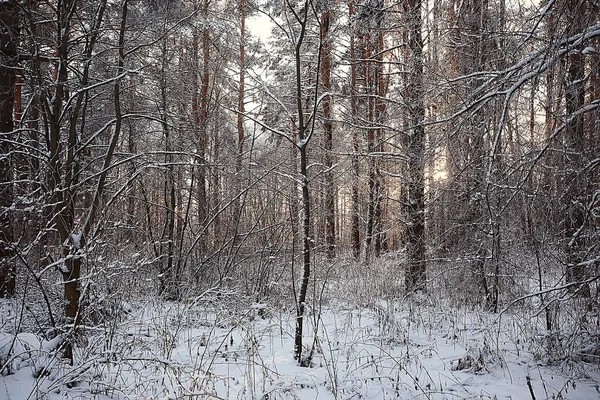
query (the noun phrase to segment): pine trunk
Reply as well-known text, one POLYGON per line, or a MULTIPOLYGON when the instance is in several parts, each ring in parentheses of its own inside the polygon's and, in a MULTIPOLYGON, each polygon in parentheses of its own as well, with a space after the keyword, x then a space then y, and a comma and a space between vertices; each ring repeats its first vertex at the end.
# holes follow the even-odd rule
POLYGON ((17 64, 17 52, 19 17, 18 7, 12 2, 0 2, 0 22, 3 28, 0 34, 0 54, 2 61, 0 68, 0 298, 11 297, 15 294, 16 286, 16 266, 14 262, 12 215, 11 207, 13 203, 13 171, 11 159, 11 143, 14 129, 13 108, 15 97, 15 85, 16 81, 15 68, 17 64))
POLYGON ((425 237, 425 200, 424 169, 425 131, 423 123, 425 115, 423 84, 423 74, 424 70, 423 59, 422 21, 421 12, 422 4, 420 0, 409 0, 408 4, 409 38, 408 42, 410 53, 410 73, 407 84, 408 112, 410 131, 408 137, 408 173, 409 179, 407 201, 408 215, 407 234, 407 266, 405 283, 407 292, 412 292, 425 289, 426 284, 425 237))
MULTIPOLYGON (((333 159, 332 155, 333 147, 333 127, 331 117, 331 96, 327 95, 322 100, 324 138, 325 166, 326 170, 325 181, 325 236, 327 248, 327 255, 329 259, 333 259, 336 254, 335 204, 335 199, 333 165, 333 159)), ((325 92, 330 92, 331 88, 331 50, 330 25, 331 13, 329 9, 326 9, 321 16, 321 30, 320 34, 322 59, 321 64, 321 77, 323 88, 325 92)))

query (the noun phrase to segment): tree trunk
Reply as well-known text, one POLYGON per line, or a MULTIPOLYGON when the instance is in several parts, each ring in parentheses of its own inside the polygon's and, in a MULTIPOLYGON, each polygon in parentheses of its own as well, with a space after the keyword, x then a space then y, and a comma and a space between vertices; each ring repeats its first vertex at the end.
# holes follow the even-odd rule
MULTIPOLYGON (((333 136, 332 138, 333 127, 331 119, 331 96, 327 95, 322 99, 324 139, 325 165, 326 170, 325 181, 325 236, 327 248, 327 255, 329 259, 333 259, 336 254, 335 204, 335 187, 334 180, 332 151, 333 151, 333 136)), ((325 92, 330 92, 331 88, 331 43, 330 30, 331 16, 330 5, 327 3, 321 17, 321 28, 320 35, 322 60, 321 63, 321 77, 323 88, 325 92)))
POLYGON ((174 273, 175 239, 175 223, 176 201, 175 172, 174 166, 172 142, 172 130, 168 122, 169 108, 167 93, 167 81, 166 77, 168 66, 168 38, 166 35, 162 40, 161 56, 160 102, 162 131, 165 142, 164 161, 165 169, 164 174, 163 197, 162 201, 164 205, 164 224, 161 236, 161 248, 166 245, 166 251, 162 249, 159 271, 159 295, 165 299, 170 300, 177 300, 177 277, 174 273))
MULTIPOLYGON (((565 204, 565 234, 567 243, 566 252, 566 279, 568 283, 577 283, 586 279, 586 272, 584 264, 586 250, 586 189, 587 185, 585 168, 587 149, 587 145, 584 130, 584 114, 575 114, 583 107, 585 99, 585 63, 583 54, 579 51, 571 50, 567 57, 567 86, 565 92, 566 114, 567 122, 565 126, 565 167, 566 171, 565 204)), ((584 27, 584 20, 586 13, 585 2, 578 0, 567 0, 569 16, 572 24, 568 32, 572 34, 581 32, 584 27)), ((588 284, 574 286, 582 296, 589 297, 591 292, 588 284)))
POLYGON ((486 236, 487 220, 485 220, 485 150, 486 146, 485 135, 489 123, 488 112, 484 106, 473 104, 477 99, 477 90, 483 81, 481 77, 469 76, 487 68, 488 50, 486 46, 486 26, 488 22, 487 7, 487 0, 471 0, 461 4, 461 13, 455 13, 456 4, 451 8, 452 38, 453 47, 450 58, 450 64, 454 72, 460 79, 457 83, 456 92, 460 95, 454 102, 463 101, 463 106, 468 113, 448 139, 448 158, 449 180, 454 184, 448 200, 452 208, 447 210, 454 223, 449 232, 447 243, 449 250, 460 256, 470 259, 470 266, 472 277, 487 301, 489 297, 489 291, 486 272, 486 236))
MULTIPOLYGON (((210 74, 209 70, 210 50, 210 34, 207 26, 202 31, 202 71, 198 62, 200 58, 199 49, 200 39, 197 30, 194 28, 193 39, 193 55, 194 71, 198 71, 200 75, 196 75, 193 80, 194 90, 192 102, 192 110, 196 135, 195 140, 196 144, 197 172, 197 189, 198 219, 201 226, 199 235, 206 236, 206 225, 208 218, 208 203, 206 174, 207 166, 207 140, 208 118, 208 103, 210 74)), ((208 19, 209 0, 203 0, 202 14, 205 19, 208 19)), ((198 242, 199 251, 202 255, 206 250, 206 238, 201 238, 198 242)), ((198 4, 194 7, 198 10, 198 4)))
MULTIPOLYGON (((352 128, 352 142, 353 152, 351 161, 352 165, 352 179, 351 198, 352 202, 351 217, 351 241, 352 251, 354 258, 359 258, 361 250, 360 225, 360 214, 359 181, 360 172, 359 163, 359 154, 360 148, 358 130, 356 126, 358 121, 358 104, 357 81, 357 66, 358 58, 356 54, 356 36, 355 29, 351 26, 350 49, 351 77, 350 89, 351 99, 351 115, 353 124, 352 128)), ((355 17, 355 11, 352 2, 348 3, 350 20, 355 17)))
POLYGON ((243 173, 242 169, 243 165, 245 134, 244 120, 245 106, 245 72, 246 67, 245 58, 246 26, 247 0, 240 0, 240 33, 239 56, 239 66, 240 70, 239 74, 237 128, 237 152, 235 168, 235 180, 234 185, 235 191, 232 195, 236 198, 234 202, 233 212, 235 225, 233 246, 236 247, 240 244, 240 239, 238 234, 242 215, 242 199, 240 198, 242 186, 243 179, 242 177, 243 173))
POLYGON ((425 115, 423 80, 424 67, 423 62, 423 44, 422 33, 421 0, 409 0, 407 12, 408 16, 409 36, 408 44, 410 52, 409 63, 410 72, 406 89, 409 106, 408 113, 410 131, 408 135, 408 181, 407 206, 408 210, 407 239, 407 268, 405 272, 405 282, 407 293, 425 289, 426 284, 425 237, 425 204, 424 165, 425 131, 423 123, 425 115))
POLYGON ((12 2, 0 2, 0 22, 2 29, 0 36, 0 54, 2 61, 0 65, 0 298, 11 297, 15 294, 16 286, 16 266, 14 262, 12 214, 11 208, 13 204, 13 172, 11 148, 14 127, 13 112, 16 77, 15 73, 17 64, 17 52, 19 17, 18 7, 12 2))
MULTIPOLYGON (((488 230, 490 261, 491 266, 490 289, 486 306, 491 311, 498 312, 500 289, 500 280, 502 257, 502 208, 501 199, 505 165, 503 153, 503 132, 505 127, 501 125, 505 116, 501 114, 503 109, 503 99, 499 99, 492 104, 493 110, 492 131, 494 135, 490 157, 488 159, 488 178, 486 182, 486 203, 488 215, 488 230)), ((497 38, 492 49, 494 53, 491 58, 496 60, 495 69, 501 71, 508 67, 504 56, 505 44, 504 37, 497 38)), ((497 32, 505 32, 505 1, 501 0, 496 6, 497 18, 493 29, 497 32)), ((531 109, 530 136, 534 137, 534 107, 532 99, 531 109)), ((532 98, 535 88, 535 83, 532 87, 532 98)))
POLYGON ((300 30, 295 45, 295 71, 296 109, 298 117, 297 128, 298 147, 300 158, 301 192, 301 199, 303 212, 302 229, 303 239, 302 254, 303 266, 300 287, 296 300, 296 324, 294 346, 294 352, 296 360, 303 366, 309 366, 311 361, 309 356, 303 360, 302 355, 303 324, 305 315, 305 307, 311 268, 311 215, 308 172, 308 156, 307 152, 308 142, 311 136, 304 115, 302 80, 302 61, 301 50, 305 37, 308 12, 308 2, 306 2, 303 9, 302 15, 298 16, 297 20, 300 25, 300 30))
POLYGON ((377 3, 372 11, 359 13, 358 18, 361 22, 360 26, 364 34, 362 42, 362 52, 364 79, 364 84, 367 94, 367 102, 366 119, 369 125, 367 129, 367 144, 369 156, 369 175, 368 184, 369 200, 367 212, 365 239, 365 262, 369 262, 372 256, 379 258, 382 246, 382 182, 379 159, 382 151, 383 129, 383 119, 385 112, 385 103, 383 99, 385 95, 385 83, 383 72, 384 33, 382 28, 383 12, 383 2, 377 3))
POLYGON ((369 263, 373 254, 376 258, 378 255, 374 249, 374 244, 380 229, 379 211, 380 193, 380 177, 378 157, 379 145, 377 122, 375 117, 376 109, 377 77, 374 71, 378 67, 373 65, 372 57, 373 53, 377 54, 377 47, 373 51, 372 30, 368 25, 362 49, 363 69, 364 73, 365 85, 368 94, 367 103, 367 112, 366 119, 369 124, 367 131, 367 149, 369 154, 368 165, 369 163, 368 182, 368 186, 369 200, 367 208, 367 214, 365 238, 365 262, 369 263))
MULTIPOLYGON (((375 75, 376 95, 374 103, 374 110, 376 127, 375 144, 375 151, 379 153, 384 153, 384 131, 385 117, 387 106, 386 100, 388 83, 384 73, 384 32, 381 25, 381 19, 378 19, 375 64, 376 62, 375 75)), ((375 232, 374 253, 375 257, 379 257, 384 247, 385 235, 385 230, 383 224, 383 205, 385 189, 385 182, 382 177, 378 161, 376 164, 376 182, 377 186, 376 193, 376 199, 374 213, 374 219, 376 226, 375 232)))

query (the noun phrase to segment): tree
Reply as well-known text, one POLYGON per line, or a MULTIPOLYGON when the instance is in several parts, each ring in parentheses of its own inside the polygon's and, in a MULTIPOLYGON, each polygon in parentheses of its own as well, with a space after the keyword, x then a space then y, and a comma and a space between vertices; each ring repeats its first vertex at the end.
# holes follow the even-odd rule
MULTIPOLYGON (((304 356, 302 346, 307 298, 312 268, 312 249, 314 244, 312 212, 313 196, 311 196, 311 177, 309 173, 309 146, 314 138, 317 113, 321 102, 328 97, 328 93, 319 94, 321 87, 320 77, 322 72, 321 66, 323 46, 329 40, 319 34, 312 36, 313 30, 323 26, 315 4, 311 0, 307 0, 297 5, 287 2, 282 9, 277 8, 277 12, 282 16, 285 23, 277 25, 284 39, 276 44, 280 47, 278 70, 276 74, 278 88, 282 89, 277 96, 269 90, 267 94, 274 106, 284 114, 286 121, 279 121, 279 114, 269 113, 270 126, 262 125, 277 137, 277 141, 290 143, 293 147, 290 165, 297 170, 284 172, 290 177, 292 194, 290 200, 290 212, 295 214, 294 203, 301 205, 301 230, 302 248, 300 256, 301 263, 300 282, 297 288, 295 281, 294 261, 292 260, 293 287, 296 306, 296 320, 294 338, 294 356, 301 365, 306 366, 310 365, 314 349, 304 356), (287 78, 290 85, 280 84, 287 78), (319 42, 311 41, 312 37, 318 37, 319 42), (281 129, 277 129, 276 123, 280 125, 281 129), (289 135, 284 132, 292 130, 289 135)), ((290 220, 294 221, 294 214, 290 220)))
POLYGON ((363 85, 366 93, 366 114, 363 119, 367 122, 367 149, 369 154, 368 181, 368 198, 365 239, 365 259, 369 262, 372 255, 378 258, 381 252, 383 237, 382 216, 383 186, 379 158, 383 152, 385 104, 386 86, 383 73, 384 35, 383 23, 384 19, 384 4, 382 0, 368 0, 363 3, 357 16, 357 22, 360 26, 361 38, 360 48, 362 63, 362 71, 363 85))
POLYGON ((18 64, 17 47, 20 21, 18 5, 12 1, 2 1, 0 5, 0 140, 0 298, 11 297, 15 294, 16 282, 16 267, 14 257, 14 242, 12 222, 12 209, 14 203, 13 190, 13 172, 11 151, 14 127, 13 112, 17 62, 18 64))
POLYGON ((302 8, 297 11, 292 8, 290 10, 299 26, 299 30, 294 45, 296 105, 297 121, 297 144, 300 162, 299 169, 301 184, 301 201, 303 214, 302 227, 303 244, 302 249, 302 276, 299 291, 297 296, 296 315, 296 323, 294 349, 295 358, 302 364, 310 364, 310 359, 302 360, 302 350, 303 326, 305 314, 306 300, 311 269, 311 249, 312 245, 311 230, 311 206, 308 171, 308 145, 312 135, 311 121, 305 116, 303 85, 302 64, 302 49, 307 31, 308 17, 308 12, 311 4, 309 0, 306 0, 302 8))
POLYGON ((332 94, 326 94, 331 92, 332 46, 333 38, 330 34, 332 16, 331 3, 327 1, 322 4, 323 10, 320 17, 321 68, 321 79, 324 92, 324 96, 321 102, 323 114, 324 147, 325 167, 325 227, 326 232, 325 236, 327 248, 327 256, 331 259, 335 257, 336 251, 335 197, 334 184, 333 158, 332 154, 333 148, 333 131, 331 103, 332 94))
MULTIPOLYGON (((589 180, 588 174, 584 172, 589 159, 588 153, 589 143, 584 130, 584 114, 581 112, 585 103, 585 62, 580 40, 567 44, 570 48, 567 54, 567 76, 565 92, 565 112, 564 152, 565 182, 564 193, 566 250, 566 282, 571 283, 583 282, 587 276, 585 265, 589 248, 587 239, 591 216, 587 210, 591 202, 588 192, 589 180)), ((587 2, 579 0, 568 0, 565 5, 567 17, 571 21, 566 32, 569 38, 586 30, 585 21, 587 13, 587 2)), ((581 296, 589 297, 591 292, 588 284, 576 285, 581 296)))
POLYGON ((489 48, 487 43, 488 3, 483 0, 472 0, 467 3, 451 3, 450 22, 452 26, 450 62, 455 75, 453 91, 456 100, 460 105, 463 115, 456 129, 448 130, 451 134, 448 140, 448 157, 449 179, 453 184, 449 201, 454 205, 448 212, 453 216, 449 218, 453 223, 449 231, 447 244, 451 252, 462 254, 470 261, 471 273, 487 302, 490 298, 490 292, 488 280, 485 270, 487 245, 485 237, 486 224, 485 217, 485 163, 486 133, 489 128, 490 120, 485 104, 478 101, 485 81, 483 72, 488 65, 489 48))
MULTIPOLYGON (((116 32, 116 58, 110 61, 116 65, 114 75, 98 83, 93 76, 93 61, 103 30, 107 1, 97 2, 91 7, 78 1, 62 1, 55 7, 45 7, 40 10, 48 13, 53 29, 53 46, 56 56, 52 84, 43 88, 39 100, 44 123, 42 127, 48 147, 48 157, 45 161, 47 172, 44 188, 47 195, 45 214, 48 228, 46 232, 50 265, 56 265, 62 276, 64 292, 65 308, 64 356, 73 363, 73 341, 83 320, 81 272, 87 248, 94 240, 93 230, 104 203, 105 189, 120 135, 123 116, 120 106, 120 80, 125 74, 123 66, 125 55, 124 48, 128 1, 123 0, 120 7, 119 26, 116 32), (112 88, 112 108, 114 116, 103 123, 87 121, 90 91, 100 88, 112 88), (96 171, 81 169, 83 158, 92 152, 90 145, 101 139, 103 143, 96 171), (79 40, 83 25, 90 29, 85 41, 79 40), (77 63, 71 58, 77 49, 84 62, 77 63), (106 135, 108 129, 112 132, 106 135)), ((47 56, 44 60, 55 60, 47 56)))
MULTIPOLYGON (((353 256, 356 258, 360 257, 361 248, 360 227, 360 199, 359 182, 360 174, 359 155, 360 147, 357 127, 359 118, 358 102, 357 65, 359 61, 356 46, 357 45, 356 30, 350 26, 349 60, 350 64, 350 112, 352 136, 352 154, 351 158, 352 174, 351 199, 351 243, 353 256)), ((353 3, 348 1, 349 20, 353 20, 356 14, 353 3)))
POLYGON ((407 267, 405 273, 405 283, 407 292, 425 289, 426 280, 426 271, 425 252, 426 248, 425 235, 425 187, 424 166, 425 132, 424 122, 425 114, 423 79, 424 71, 423 61, 422 16, 422 5, 420 0, 411 0, 406 3, 406 8, 408 28, 409 70, 406 93, 408 108, 409 129, 407 150, 408 154, 408 186, 406 204, 408 211, 407 234, 407 267))
MULTIPOLYGON (((235 168, 235 186, 237 194, 241 191, 242 181, 242 170, 244 154, 244 147, 246 136, 244 124, 245 118, 245 104, 246 100, 245 85, 246 63, 246 45, 247 37, 246 32, 247 0, 240 0, 240 24, 239 65, 238 98, 237 131, 237 152, 235 168)), ((241 200, 236 198, 234 209, 234 217, 237 222, 235 230, 235 245, 238 241, 238 230, 239 224, 242 214, 241 200)))

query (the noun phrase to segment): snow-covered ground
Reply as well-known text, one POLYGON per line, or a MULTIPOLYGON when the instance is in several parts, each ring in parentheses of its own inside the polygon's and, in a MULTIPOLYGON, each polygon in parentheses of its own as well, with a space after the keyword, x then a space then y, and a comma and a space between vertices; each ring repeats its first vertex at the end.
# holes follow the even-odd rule
POLYGON ((45 341, 34 335, 0 333, 1 364, 6 366, 0 378, 0 399, 192 399, 533 399, 595 399, 600 397, 598 363, 549 363, 540 355, 547 351, 548 340, 532 328, 533 322, 513 317, 507 313, 501 316, 474 310, 406 301, 383 301, 361 306, 336 302, 310 307, 305 334, 305 355, 314 352, 311 368, 300 367, 293 357, 294 310, 262 304, 244 305, 240 302, 199 299, 192 303, 171 303, 155 301, 128 303, 120 311, 121 321, 107 319, 104 323, 87 329, 84 346, 76 348, 76 364, 72 367, 56 356, 59 339, 45 341))

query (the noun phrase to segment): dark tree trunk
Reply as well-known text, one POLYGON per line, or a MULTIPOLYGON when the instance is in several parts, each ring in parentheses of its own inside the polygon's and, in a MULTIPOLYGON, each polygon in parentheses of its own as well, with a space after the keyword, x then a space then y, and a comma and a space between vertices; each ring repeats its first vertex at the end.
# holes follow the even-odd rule
POLYGON ((302 344, 306 302, 309 280, 311 272, 311 207, 309 191, 308 164, 308 155, 307 150, 310 133, 304 114, 302 83, 302 55, 301 50, 305 37, 308 11, 309 7, 305 6, 303 13, 296 18, 300 26, 300 32, 295 44, 295 72, 296 108, 298 117, 297 128, 298 149, 300 158, 301 192, 302 212, 303 210, 302 231, 303 238, 302 255, 303 268, 299 291, 296 300, 296 325, 294 343, 294 354, 297 361, 303 366, 307 366, 311 363, 310 356, 305 359, 302 358, 302 344))
MULTIPOLYGON (((333 259, 336 254, 335 206, 335 192, 332 150, 333 152, 333 127, 331 119, 331 96, 328 95, 322 99, 323 118, 325 162, 326 173, 325 180, 325 236, 327 247, 327 255, 329 259, 333 259)), ((321 17, 321 30, 320 34, 322 59, 321 64, 321 76, 323 88, 325 92, 331 91, 331 46, 330 27, 331 11, 326 8, 321 17)), ((330 7, 328 4, 324 7, 330 7)))
MULTIPOLYGON (((209 68, 210 52, 210 34, 209 29, 206 25, 200 34, 198 28, 193 28, 192 41, 192 70, 194 74, 192 78, 192 121, 196 151, 194 165, 196 173, 196 183, 197 187, 196 200, 198 220, 201 227, 196 245, 202 258, 206 250, 207 242, 206 238, 209 206, 208 207, 207 180, 207 166, 208 158, 207 153, 208 105, 210 72, 209 68), (202 46, 202 54, 200 54, 200 42, 202 46), (202 66, 199 65, 202 59, 202 66)), ((202 1, 202 17, 208 20, 209 0, 194 0, 194 11, 200 11, 200 1, 202 1)), ((197 271, 195 275, 200 276, 197 271)))
POLYGON ((164 217, 164 224, 161 236, 161 249, 166 243, 166 250, 161 251, 159 282, 159 295, 168 300, 173 300, 177 299, 177 277, 174 273, 175 258, 175 224, 176 202, 175 172, 173 154, 173 143, 172 130, 168 122, 169 108, 167 93, 168 90, 166 77, 168 66, 168 37, 162 39, 161 57, 162 55, 160 74, 164 78, 160 80, 160 107, 162 114, 161 119, 162 131, 165 142, 164 162, 165 166, 163 191, 164 217))
POLYGON ((408 262, 405 274, 406 278, 405 283, 407 292, 425 289, 426 284, 425 237, 425 200, 424 169, 425 131, 423 123, 425 115, 423 84, 423 44, 422 33, 421 0, 409 0, 407 11, 408 15, 409 37, 408 42, 410 53, 410 72, 406 89, 409 102, 408 116, 410 125, 410 131, 408 137, 408 182, 407 205, 408 210, 407 239, 407 254, 408 262))
POLYGON ((363 66, 365 85, 368 94, 367 99, 367 112, 366 119, 369 124, 367 131, 367 149, 369 154, 368 185, 369 200, 367 207, 367 213, 365 239, 365 262, 370 262, 372 256, 379 257, 380 246, 376 246, 381 226, 380 216, 381 188, 381 178, 378 159, 380 150, 380 143, 378 123, 376 116, 377 112, 377 102, 376 98, 378 91, 377 66, 372 58, 377 58, 378 50, 378 46, 374 46, 372 35, 372 29, 368 25, 363 44, 362 51, 363 66))
POLYGON ((364 84, 367 96, 367 102, 366 119, 369 125, 367 129, 367 148, 369 155, 368 189, 369 199, 367 210, 365 241, 365 261, 369 262, 372 256, 379 257, 382 249, 383 228, 382 223, 382 203, 383 183, 381 175, 379 158, 383 149, 383 125, 386 105, 384 100, 386 88, 383 72, 384 34, 382 27, 383 15, 383 1, 368 13, 360 13, 358 17, 363 35, 361 42, 362 63, 364 84))
MULTIPOLYGON (((585 99, 585 63, 583 54, 579 51, 571 50, 567 57, 567 86, 565 92, 566 115, 567 121, 565 128, 565 167, 566 171, 565 204, 565 234, 567 243, 566 254, 566 279, 568 283, 574 283, 581 282, 586 279, 586 270, 584 265, 586 249, 586 201, 587 175, 584 169, 588 152, 586 138, 584 132, 584 117, 583 113, 576 114, 584 105, 585 99)), ((568 32, 572 34, 581 32, 584 27, 584 20, 586 13, 585 2, 578 0, 568 0, 568 12, 572 24, 568 32)), ((588 284, 574 286, 580 295, 589 297, 591 291, 588 284)))
POLYGON ((239 74, 237 128, 237 154, 235 168, 235 193, 232 194, 235 198, 233 210, 235 228, 233 245, 236 247, 240 244, 240 239, 238 234, 242 215, 242 202, 241 195, 242 183, 244 150, 245 136, 244 118, 245 108, 245 82, 246 64, 245 60, 246 52, 245 48, 246 36, 246 24, 247 0, 240 0, 240 33, 239 56, 239 66, 240 70, 239 74))
POLYGON ((469 112, 448 138, 448 159, 449 180, 452 184, 447 212, 448 218, 453 224, 448 230, 446 243, 448 250, 456 255, 470 259, 470 267, 473 279, 485 297, 486 302, 490 300, 486 271, 486 230, 488 226, 485 216, 485 165, 486 131, 490 122, 487 109, 481 105, 471 108, 478 96, 477 91, 483 81, 481 77, 469 76, 487 68, 488 53, 486 32, 488 20, 487 7, 487 0, 469 0, 464 3, 452 5, 450 15, 452 27, 451 38, 452 48, 449 59, 452 71, 460 78, 456 85, 455 91, 459 96, 452 100, 457 102, 463 101, 462 106, 469 112), (455 12, 460 7, 460 13, 455 12))
MULTIPOLYGON (((351 239, 352 251, 354 258, 359 258, 361 249, 360 226, 360 210, 359 187, 359 178, 360 174, 359 163, 359 156, 360 146, 357 126, 358 118, 358 104, 357 81, 357 65, 358 59, 356 53, 356 36, 355 29, 351 27, 350 48, 351 76, 350 90, 351 96, 351 115, 353 124, 352 131, 352 143, 353 149, 352 160, 352 178, 351 199, 352 203, 351 216, 351 239)), ((348 5, 350 19, 354 18, 355 12, 353 4, 349 1, 348 5)))
POLYGON ((16 288, 16 266, 14 262, 12 215, 11 209, 13 202, 13 168, 10 142, 12 141, 14 128, 13 111, 15 96, 15 92, 17 57, 17 47, 19 32, 19 11, 15 2, 9 1, 0 2, 0 23, 2 28, 0 35, 0 57, 2 61, 0 65, 0 298, 13 296, 16 288))

